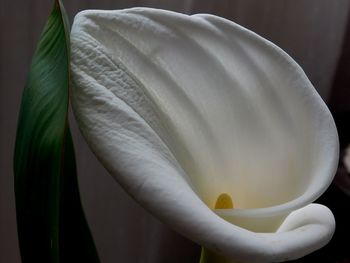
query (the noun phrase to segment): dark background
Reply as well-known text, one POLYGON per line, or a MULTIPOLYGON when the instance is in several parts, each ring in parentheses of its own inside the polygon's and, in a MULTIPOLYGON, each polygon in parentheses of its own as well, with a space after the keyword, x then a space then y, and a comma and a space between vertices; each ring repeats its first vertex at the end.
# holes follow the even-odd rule
MULTIPOLYGON (((300 64, 318 91, 331 109, 336 119, 341 137, 342 148, 349 143, 350 79, 350 22, 349 18, 350 0, 196 0, 63 0, 71 21, 78 11, 86 9, 117 9, 136 6, 145 6, 163 8, 190 14, 195 13, 210 13, 222 16, 234 21, 258 33, 281 47, 300 64)), ((107 263, 117 262, 138 263, 191 263, 198 262, 200 247, 175 233, 149 214, 131 199, 106 172, 99 164, 91 153, 77 130, 73 119, 71 118, 77 157, 80 187, 84 206, 102 262, 107 263)), ((12 163, 17 118, 22 90, 24 86, 27 72, 38 38, 52 6, 52 0, 0 0, 0 263, 20 263, 17 238, 14 199, 12 163)), ((346 238, 350 235, 349 218, 346 214, 349 209, 349 198, 333 184, 319 201, 329 206, 335 214, 337 222, 337 231, 331 243, 323 249, 299 261, 304 262, 350 262, 350 254, 346 238)))

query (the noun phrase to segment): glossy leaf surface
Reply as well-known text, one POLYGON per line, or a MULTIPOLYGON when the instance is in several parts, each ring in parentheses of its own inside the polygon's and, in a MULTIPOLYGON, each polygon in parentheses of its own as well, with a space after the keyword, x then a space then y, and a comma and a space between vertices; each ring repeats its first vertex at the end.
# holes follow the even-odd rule
POLYGON ((23 92, 17 132, 14 161, 16 205, 18 232, 22 262, 99 262, 97 252, 84 215, 79 194, 73 144, 68 123, 69 85, 69 64, 70 60, 69 51, 69 24, 62 2, 56 0, 54 6, 43 31, 33 58, 26 84, 23 92))

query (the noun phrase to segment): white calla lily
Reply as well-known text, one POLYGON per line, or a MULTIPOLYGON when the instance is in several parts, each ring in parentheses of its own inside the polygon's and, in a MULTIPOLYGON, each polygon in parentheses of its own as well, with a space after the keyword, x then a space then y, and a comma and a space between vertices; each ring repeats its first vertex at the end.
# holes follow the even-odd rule
POLYGON ((254 33, 230 21, 212 15, 202 14, 190 16, 163 10, 144 8, 134 8, 125 10, 109 11, 90 10, 79 13, 75 18, 71 34, 72 56, 72 99, 75 115, 83 135, 96 155, 110 173, 139 203, 164 222, 184 235, 207 248, 207 262, 222 262, 275 262, 299 258, 325 245, 333 235, 335 224, 334 217, 327 207, 310 203, 323 193, 332 181, 338 162, 338 142, 336 129, 331 114, 300 67, 282 50, 254 33), (218 197, 223 194, 232 199, 234 208, 220 206, 215 207, 218 197))

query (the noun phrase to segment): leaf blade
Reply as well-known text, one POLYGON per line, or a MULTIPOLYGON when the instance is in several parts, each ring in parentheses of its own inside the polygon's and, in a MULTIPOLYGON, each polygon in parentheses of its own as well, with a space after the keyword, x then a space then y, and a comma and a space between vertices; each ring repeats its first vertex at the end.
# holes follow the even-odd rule
POLYGON ((14 160, 15 188, 18 231, 22 262, 67 262, 67 252, 85 262, 99 262, 97 252, 95 247, 84 216, 79 194, 77 179, 73 144, 71 138, 68 122, 69 82, 69 23, 63 6, 60 1, 56 0, 50 15, 42 33, 32 61, 22 99, 17 131, 14 160))

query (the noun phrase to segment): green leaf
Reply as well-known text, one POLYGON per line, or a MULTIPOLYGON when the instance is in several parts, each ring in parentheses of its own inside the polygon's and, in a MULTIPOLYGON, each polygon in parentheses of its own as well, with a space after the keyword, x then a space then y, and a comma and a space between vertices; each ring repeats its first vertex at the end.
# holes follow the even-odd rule
POLYGON ((62 2, 56 0, 54 6, 43 31, 33 58, 23 95, 18 123, 14 160, 15 190, 18 233, 22 262, 99 262, 98 255, 83 212, 78 187, 73 144, 68 123, 69 83, 70 42, 69 37, 69 24, 62 2))

